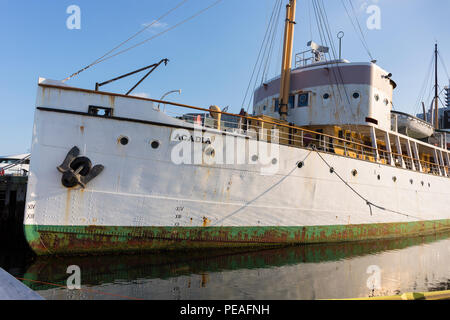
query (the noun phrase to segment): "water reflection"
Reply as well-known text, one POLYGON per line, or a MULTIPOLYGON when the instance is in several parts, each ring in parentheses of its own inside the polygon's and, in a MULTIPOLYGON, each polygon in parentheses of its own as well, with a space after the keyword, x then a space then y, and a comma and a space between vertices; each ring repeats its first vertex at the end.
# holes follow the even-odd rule
POLYGON ((27 268, 22 277, 40 282, 23 281, 29 286, 47 299, 124 299, 129 298, 160 299, 318 299, 360 297, 397 294, 401 292, 416 291, 448 290, 450 286, 450 233, 425 237, 349 244, 315 245, 240 252, 232 251, 199 251, 182 254, 178 253, 164 253, 148 255, 125 255, 90 257, 74 257, 38 259, 27 268), (54 286, 65 285, 67 277, 66 270, 69 265, 78 265, 81 269, 83 291, 71 291, 54 286), (373 274, 366 273, 371 265, 380 268, 381 289, 370 290, 367 284, 373 274))

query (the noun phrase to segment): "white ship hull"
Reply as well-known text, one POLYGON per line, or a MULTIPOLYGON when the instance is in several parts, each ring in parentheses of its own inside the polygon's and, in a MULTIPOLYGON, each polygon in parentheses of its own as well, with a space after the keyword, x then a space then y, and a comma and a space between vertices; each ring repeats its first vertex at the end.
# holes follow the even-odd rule
MULTIPOLYGON (((180 141, 174 141, 174 131, 190 126, 155 109, 144 99, 40 85, 33 134, 32 156, 25 217, 25 231, 31 247, 39 254, 132 250, 137 251, 143 250, 235 246, 274 245, 300 243, 335 242, 397 237, 434 232, 450 228, 450 178, 438 176, 313 150, 280 145, 278 168, 276 174, 262 174, 264 165, 249 163, 236 165, 174 164, 171 152, 180 141), (101 174, 90 182, 86 188, 65 188, 61 183, 61 173, 56 169, 75 145, 94 164, 101 164, 105 168, 101 174), (90 105, 114 108, 114 116, 107 118, 86 114, 90 105), (117 141, 121 137, 129 137, 129 143, 124 146, 117 141), (330 170, 326 160, 348 185, 330 170), (149 145, 152 141, 160 142, 156 150, 149 145), (297 168, 302 160, 305 166, 297 168)), ((244 141, 248 148, 250 140, 234 136, 235 141, 244 141)), ((223 135, 212 130, 213 135, 223 135)))

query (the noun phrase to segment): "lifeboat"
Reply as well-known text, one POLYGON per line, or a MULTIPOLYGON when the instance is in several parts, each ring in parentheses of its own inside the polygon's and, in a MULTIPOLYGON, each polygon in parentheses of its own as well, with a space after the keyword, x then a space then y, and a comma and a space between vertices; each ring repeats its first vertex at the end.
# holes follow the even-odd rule
MULTIPOLYGON (((397 127, 399 132, 416 139, 422 139, 430 137, 434 134, 434 129, 433 125, 421 119, 406 113, 395 111, 391 111, 392 115, 396 116, 397 120, 397 127)), ((395 117, 392 118, 395 119, 395 117)))

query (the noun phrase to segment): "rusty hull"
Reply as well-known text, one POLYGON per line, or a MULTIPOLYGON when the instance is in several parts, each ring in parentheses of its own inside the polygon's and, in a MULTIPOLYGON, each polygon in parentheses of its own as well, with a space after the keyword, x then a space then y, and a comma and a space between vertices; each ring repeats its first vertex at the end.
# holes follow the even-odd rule
POLYGON ((53 226, 25 225, 25 235, 30 246, 37 255, 48 255, 99 254, 121 252, 171 251, 176 250, 216 248, 236 248, 292 245, 301 244, 334 243, 398 238, 434 234, 450 229, 450 220, 426 221, 403 223, 324 226, 290 227, 131 227, 109 226, 53 226))

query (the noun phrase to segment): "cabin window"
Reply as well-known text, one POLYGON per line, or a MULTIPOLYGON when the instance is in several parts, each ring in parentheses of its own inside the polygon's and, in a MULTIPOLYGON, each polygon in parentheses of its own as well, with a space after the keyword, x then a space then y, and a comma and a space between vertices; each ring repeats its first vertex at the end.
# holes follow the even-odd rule
POLYGON ((266 111, 267 108, 264 104, 263 109, 263 111, 266 111))
POLYGON ((354 92, 356 93, 353 93, 353 98, 355 99, 359 99, 360 95, 358 92, 354 92))
POLYGON ((298 99, 298 107, 307 107, 309 104, 309 93, 302 93, 304 94, 299 94, 298 99))
POLYGON ((323 95, 323 99, 326 100, 328 100, 330 98, 330 94, 326 93, 323 95))
POLYGON ((104 107, 98 106, 94 106, 90 105, 88 109, 88 114, 91 115, 105 117, 112 117, 113 115, 113 109, 111 108, 104 107))
POLYGON ((274 99, 274 110, 275 112, 279 112, 279 99, 274 99))
POLYGON ((290 95, 289 98, 289 100, 288 104, 290 109, 293 109, 295 106, 295 95, 290 95))

